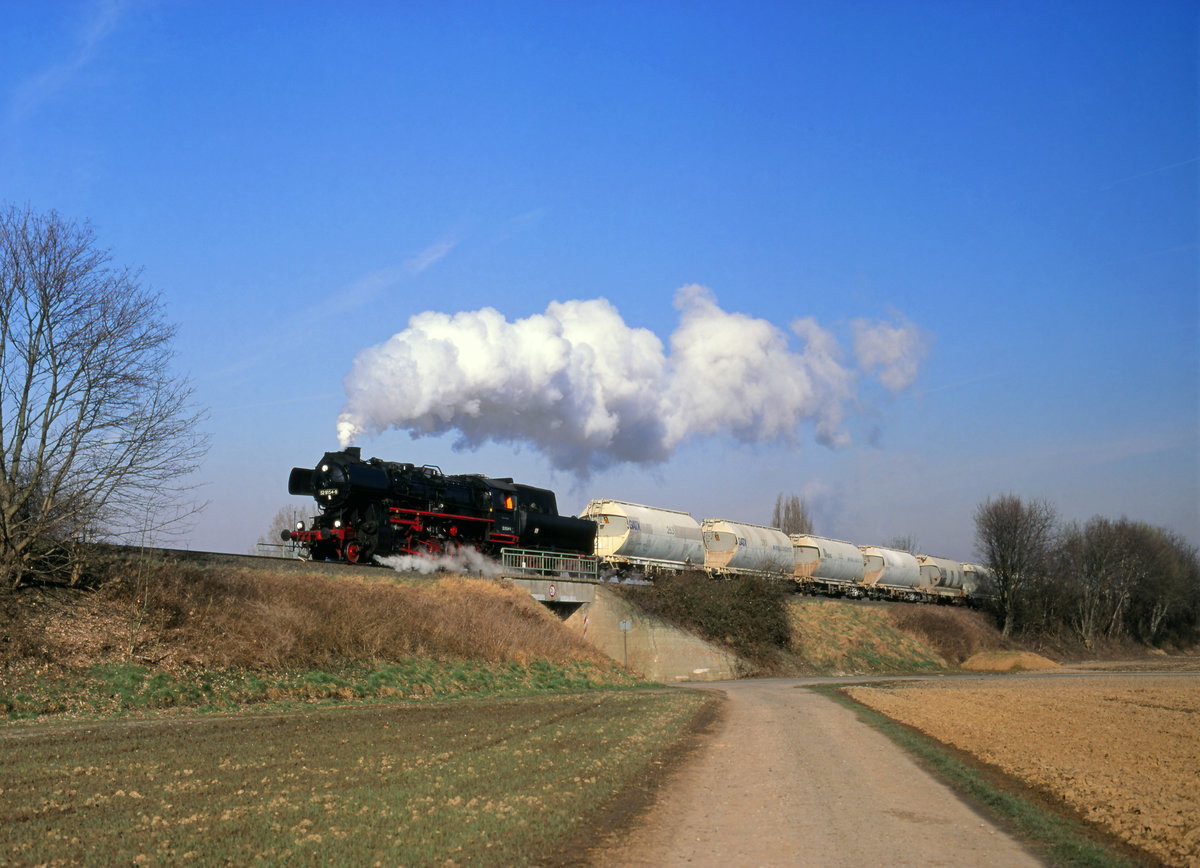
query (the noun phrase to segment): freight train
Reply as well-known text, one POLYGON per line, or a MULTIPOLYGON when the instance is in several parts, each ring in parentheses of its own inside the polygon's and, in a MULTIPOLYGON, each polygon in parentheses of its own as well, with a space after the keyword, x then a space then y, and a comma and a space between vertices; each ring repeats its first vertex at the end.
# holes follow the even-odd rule
POLYGON ((689 513, 614 500, 591 500, 579 518, 559 515, 554 492, 501 478, 445 474, 437 467, 362 459, 358 446, 326 453, 314 468, 294 467, 289 478, 289 494, 313 497, 321 512, 311 522, 283 532, 283 539, 299 545, 312 559, 363 563, 393 554, 437 555, 456 547, 471 547, 495 558, 504 548, 591 556, 608 574, 652 579, 660 574, 697 570, 716 577, 752 575, 788 582, 799 592, 861 598, 977 604, 989 598, 989 575, 984 567, 872 545, 863 545, 806 534, 786 535, 780 529, 722 519, 695 520, 689 513))
POLYGON ((862 598, 979 605, 991 599, 990 573, 984 566, 873 545, 864 545, 807 534, 787 535, 778 529, 711 518, 699 523, 688 513, 614 500, 591 500, 581 515, 598 523, 595 553, 607 570, 650 576, 701 568, 713 576, 757 575, 791 582, 796 590, 803 593, 862 598))

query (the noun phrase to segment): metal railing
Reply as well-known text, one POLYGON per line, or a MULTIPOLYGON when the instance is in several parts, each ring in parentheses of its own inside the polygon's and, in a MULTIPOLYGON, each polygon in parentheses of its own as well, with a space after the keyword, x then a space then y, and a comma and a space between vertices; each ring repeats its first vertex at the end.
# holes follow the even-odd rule
POLYGON ((591 555, 570 554, 505 548, 501 550, 501 564, 504 571, 521 575, 573 579, 571 580, 597 582, 599 575, 599 559, 591 555))
POLYGON ((267 557, 287 559, 294 559, 302 556, 299 549, 296 545, 289 543, 269 543, 260 542, 256 544, 255 555, 263 557, 267 557))

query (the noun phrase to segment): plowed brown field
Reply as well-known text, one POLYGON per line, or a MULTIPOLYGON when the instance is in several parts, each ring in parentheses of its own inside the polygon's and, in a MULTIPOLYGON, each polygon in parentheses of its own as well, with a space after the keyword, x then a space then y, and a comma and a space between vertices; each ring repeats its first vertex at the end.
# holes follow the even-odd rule
POLYGON ((890 687, 854 687, 846 690, 853 698, 1019 779, 1120 838, 1171 865, 1200 866, 1200 674, 1159 675, 1142 673, 1095 676, 1015 676, 985 679, 967 678, 890 687))

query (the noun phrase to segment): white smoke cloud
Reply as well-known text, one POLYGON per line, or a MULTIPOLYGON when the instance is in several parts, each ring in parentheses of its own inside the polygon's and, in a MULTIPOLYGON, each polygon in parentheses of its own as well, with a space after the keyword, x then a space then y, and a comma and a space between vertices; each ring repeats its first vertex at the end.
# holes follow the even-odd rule
MULTIPOLYGON (((796 439, 800 425, 812 421, 819 443, 838 447, 850 441, 843 427, 846 405, 855 398, 859 373, 843 364, 839 341, 810 318, 798 318, 790 325, 800 349, 786 333, 768 321, 722 310, 710 289, 692 284, 677 291, 675 302, 681 322, 670 338, 670 355, 653 331, 627 326, 614 305, 603 299, 550 303, 545 313, 510 322, 492 308, 453 315, 426 311, 411 318, 406 329, 380 345, 360 352, 345 380, 347 399, 337 423, 342 446, 389 428, 407 429, 414 438, 457 432, 456 448, 473 449, 488 441, 526 443, 544 453, 555 467, 584 473, 620 462, 651 463, 666 460, 683 440, 699 436, 730 436, 746 442, 796 439)), ((893 392, 911 383, 923 352, 918 331, 910 325, 854 321, 854 351, 863 370, 880 369, 880 381, 893 392), (874 337, 888 344, 882 349, 869 345, 874 337)))
POLYGON ((869 374, 878 371, 878 379, 891 392, 898 393, 912 384, 916 378, 921 360, 927 355, 930 338, 914 325, 906 321, 894 325, 886 322, 857 319, 852 322, 854 350, 861 369, 869 374))

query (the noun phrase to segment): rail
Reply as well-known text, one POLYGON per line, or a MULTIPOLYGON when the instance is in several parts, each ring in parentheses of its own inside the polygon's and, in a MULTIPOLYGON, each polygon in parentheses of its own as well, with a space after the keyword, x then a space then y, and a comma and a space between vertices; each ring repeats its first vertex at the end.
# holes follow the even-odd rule
POLYGON ((563 578, 579 581, 595 582, 599 580, 598 558, 590 555, 559 553, 506 548, 501 550, 501 565, 505 573, 511 572, 518 575, 563 578))

